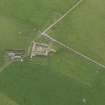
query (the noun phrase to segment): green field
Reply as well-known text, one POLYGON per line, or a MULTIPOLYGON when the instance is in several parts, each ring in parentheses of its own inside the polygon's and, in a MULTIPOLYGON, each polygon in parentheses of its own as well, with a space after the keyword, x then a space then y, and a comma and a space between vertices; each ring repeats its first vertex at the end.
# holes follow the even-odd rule
MULTIPOLYGON (((47 58, 41 57, 36 57, 32 62, 26 59, 23 63, 19 62, 15 62, 9 65, 2 70, 3 66, 8 62, 5 53, 6 49, 18 48, 21 49, 27 49, 33 39, 37 39, 38 35, 39 35, 39 31, 42 31, 64 14, 68 9, 73 7, 78 0, 27 0, 0 0, 0 105, 105 105, 105 69, 96 64, 95 64, 72 52, 58 45, 57 46, 57 53, 51 56, 45 57, 47 58)), ((54 38, 62 42, 76 50, 82 53, 100 63, 104 65, 105 63, 105 45, 104 47, 105 39, 105 11, 104 13, 105 7, 105 0, 84 0, 81 4, 69 14, 58 24, 48 31, 48 34, 54 38)))

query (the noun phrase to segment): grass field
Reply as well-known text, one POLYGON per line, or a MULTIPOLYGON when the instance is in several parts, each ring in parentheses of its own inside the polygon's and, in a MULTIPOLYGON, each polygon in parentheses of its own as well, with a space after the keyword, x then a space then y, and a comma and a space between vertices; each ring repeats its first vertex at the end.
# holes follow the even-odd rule
MULTIPOLYGON (((105 69, 96 64, 93 63, 58 45, 57 53, 53 55, 46 58, 42 58, 38 57, 31 61, 26 60, 22 63, 18 62, 15 62, 10 65, 1 72, 0 73, 0 105, 105 105, 105 69)), ((67 10, 73 6, 78 0, 42 0, 44 1, 38 0, 0 0, 0 67, 1 69, 6 62, 5 53, 5 49, 18 48, 22 48, 27 49, 31 41, 39 35, 39 31, 42 31, 64 14, 67 10)), ((74 10, 69 14, 58 24, 48 31, 48 34, 54 38, 62 42, 76 50, 82 53, 100 63, 104 65, 105 63, 105 49, 104 45, 105 39, 105 18, 104 20, 105 14, 104 12, 105 8, 105 0, 83 0, 83 2, 74 10)))

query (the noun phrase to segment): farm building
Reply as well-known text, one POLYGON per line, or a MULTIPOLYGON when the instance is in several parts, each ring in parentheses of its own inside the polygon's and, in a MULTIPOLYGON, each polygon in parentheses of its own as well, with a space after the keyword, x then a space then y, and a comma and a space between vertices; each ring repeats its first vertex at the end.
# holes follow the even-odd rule
POLYGON ((57 51, 49 47, 49 45, 44 43, 34 42, 33 40, 32 47, 31 58, 35 56, 48 56, 50 52, 51 54, 51 52, 55 52, 57 51))
POLYGON ((7 54, 10 60, 23 61, 23 59, 25 55, 25 50, 17 49, 19 50, 7 50, 7 54))

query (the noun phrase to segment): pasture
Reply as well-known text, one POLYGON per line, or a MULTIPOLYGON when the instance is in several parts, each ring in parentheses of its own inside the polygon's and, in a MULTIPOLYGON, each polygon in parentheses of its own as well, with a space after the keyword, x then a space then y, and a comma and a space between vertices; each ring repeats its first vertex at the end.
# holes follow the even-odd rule
MULTIPOLYGON (((51 56, 46 57, 37 57, 32 61, 27 60, 22 63, 20 62, 14 62, 6 67, 0 74, 0 105, 60 105, 105 105, 105 69, 102 67, 94 63, 87 60, 71 51, 69 51, 61 46, 57 45, 57 53, 51 56)), ((51 24, 59 18, 70 8, 79 0, 42 0, 44 1, 38 0, 0 0, 0 69, 7 62, 5 56, 5 50, 14 48, 25 49, 27 50, 27 48, 32 40, 38 38, 39 32, 44 30, 51 24)), ((48 31, 48 35, 56 39, 91 58, 100 63, 104 65, 105 63, 105 29, 104 19, 105 15, 104 11, 105 9, 105 0, 83 0, 81 4, 76 8, 61 21, 48 31)))

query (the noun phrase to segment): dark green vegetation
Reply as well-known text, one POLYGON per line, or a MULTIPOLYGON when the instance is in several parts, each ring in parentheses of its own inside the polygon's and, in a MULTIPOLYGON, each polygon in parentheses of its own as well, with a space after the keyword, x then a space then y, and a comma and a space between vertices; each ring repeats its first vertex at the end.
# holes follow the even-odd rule
MULTIPOLYGON (((47 58, 42 58, 38 57, 32 61, 26 61, 22 63, 14 63, 8 66, 4 71, 0 72, 0 105, 8 105, 9 103, 15 105, 105 105, 105 69, 102 68, 78 56, 72 52, 70 52, 63 48, 59 47, 59 48, 56 54, 47 58), (87 99, 85 103, 83 103, 83 99, 87 99), (6 102, 2 101, 6 99, 6 102)), ((0 0, 0 62, 1 68, 5 60, 5 49, 16 48, 23 48, 27 49, 27 47, 30 43, 33 38, 37 37, 40 30, 43 30, 50 24, 62 15, 66 10, 74 5, 77 0, 42 0, 44 1, 38 0, 0 0)), ((105 49, 104 45, 105 37, 105 26, 104 22, 105 12, 104 14, 105 6, 105 0, 84 0, 81 5, 77 8, 70 14, 59 24, 54 27, 50 32, 49 30, 49 35, 51 35, 57 39, 71 46, 79 51, 104 64, 105 62, 105 49)))

